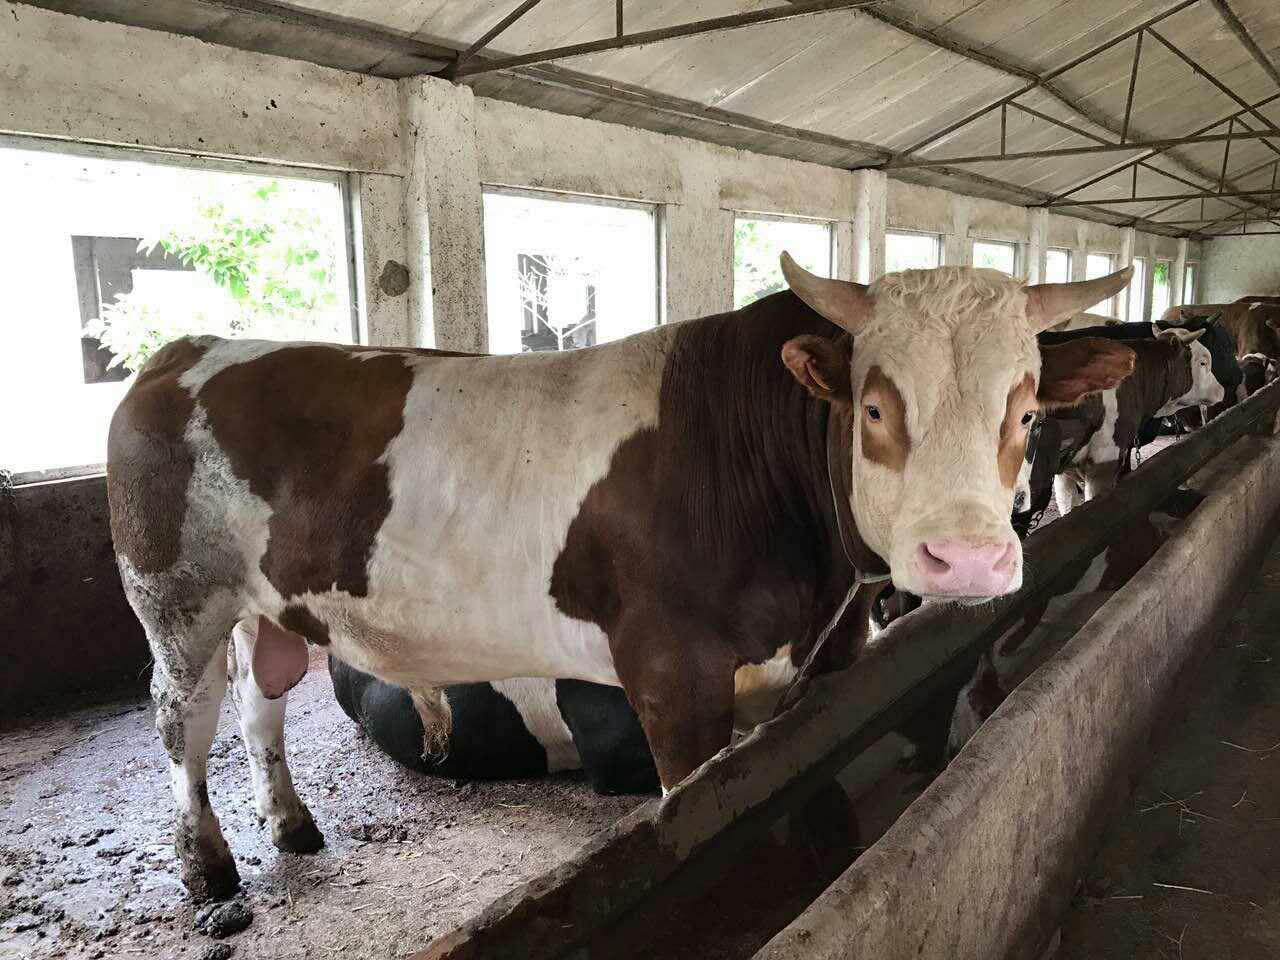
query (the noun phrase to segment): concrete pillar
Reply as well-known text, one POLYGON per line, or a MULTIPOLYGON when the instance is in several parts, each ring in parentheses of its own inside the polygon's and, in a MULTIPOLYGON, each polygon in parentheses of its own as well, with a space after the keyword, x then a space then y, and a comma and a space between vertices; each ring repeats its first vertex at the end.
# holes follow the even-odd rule
POLYGON ((1180 238, 1178 242, 1178 251, 1172 267, 1170 282, 1172 287, 1170 301, 1171 305, 1180 305, 1184 303, 1183 294, 1187 259, 1188 243, 1187 238, 1180 238))
POLYGON ((944 264, 955 266, 966 266, 971 264, 971 247, 969 241, 969 230, 971 205, 968 197, 957 195, 951 195, 951 214, 952 224, 951 229, 944 238, 944 264))
POLYGON ((1031 209, 1029 213, 1029 239, 1026 245, 1026 281, 1031 284, 1044 282, 1048 244, 1048 221, 1049 211, 1045 209, 1031 209))
POLYGON ((835 232, 834 268, 833 273, 835 278, 845 280, 854 280, 856 258, 855 251, 855 224, 851 221, 837 221, 834 226, 835 232))
POLYGON ((1076 228, 1076 245, 1072 252, 1071 269, 1071 282, 1085 281, 1087 272, 1087 260, 1089 244, 1089 224, 1085 221, 1077 221, 1076 228))
POLYGON ((359 242, 359 254, 356 259, 356 288, 359 292, 359 341, 366 344, 387 346, 411 344, 408 322, 412 275, 407 265, 404 213, 404 180, 400 177, 371 174, 352 174, 350 178, 354 233, 359 242))
MULTIPOLYGON (((1134 257, 1136 230, 1132 228, 1126 228, 1121 231, 1121 247, 1116 269, 1122 269, 1132 264, 1134 257)), ((1117 303, 1117 316, 1121 319, 1127 319, 1131 289, 1127 286, 1119 296, 1117 303)))
POLYGON ((408 335, 412 345, 484 353, 488 343, 483 227, 483 204, 475 132, 474 95, 469 88, 430 78, 401 80, 400 92, 408 166, 404 199, 406 242, 410 280, 408 335))
POLYGON ((863 170, 855 173, 855 218, 853 226, 854 248, 853 280, 864 284, 873 282, 885 273, 885 236, 887 228, 887 177, 884 172, 875 170, 863 170))
POLYGON ((680 173, 682 189, 681 202, 664 206, 666 263, 665 320, 672 322, 718 314, 733 309, 734 210, 722 207, 719 174, 713 165, 701 161, 701 154, 680 159, 680 173))
POLYGON ((1156 267, 1155 251, 1156 245, 1149 236, 1143 235, 1146 241, 1146 261, 1147 267, 1144 278, 1144 308, 1143 315, 1140 319, 1144 322, 1150 323, 1154 319, 1159 319, 1152 317, 1154 289, 1154 279, 1156 267))

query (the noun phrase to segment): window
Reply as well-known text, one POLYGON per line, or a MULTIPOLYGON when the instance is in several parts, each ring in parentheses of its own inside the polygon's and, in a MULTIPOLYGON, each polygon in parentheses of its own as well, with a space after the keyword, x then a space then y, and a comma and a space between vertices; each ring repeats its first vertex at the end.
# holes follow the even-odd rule
MULTIPOLYGON (((1113 255, 1089 253, 1086 260, 1086 279, 1095 279, 1107 276, 1115 271, 1115 259, 1113 255)), ((1094 306, 1091 312, 1111 317, 1118 317, 1116 298, 1113 297, 1094 306)))
POLYGON ((1010 275, 1015 275, 1017 264, 1017 248, 1015 244, 995 241, 975 240, 973 244, 973 267, 996 269, 1010 275))
POLYGON ((799 265, 822 277, 832 277, 832 251, 834 234, 830 223, 758 216, 740 216, 735 220, 734 243, 734 308, 740 308, 786 287, 779 261, 782 252, 788 251, 799 265))
POLYGON ((1045 277, 1043 282, 1050 283, 1066 283, 1071 281, 1071 274, 1072 254, 1069 249, 1049 248, 1046 253, 1045 277))
POLYGON ((1156 260, 1153 277, 1152 304, 1151 320, 1155 321, 1161 319, 1170 306, 1172 263, 1167 260, 1156 260))
POLYGON ((1146 258, 1133 258, 1133 274, 1128 288, 1126 292, 1127 308, 1127 318, 1129 322, 1141 322, 1144 318, 1147 262, 1146 258))
POLYGON ((5 230, 0 230, 0 261, 6 281, 0 320, 6 344, 0 351, 0 409, 40 411, 39 416, 0 416, 0 466, 23 480, 87 472, 104 462, 109 419, 128 386, 126 378, 165 342, 185 334, 351 342, 354 334, 345 178, 335 174, 276 174, 266 168, 164 157, 123 150, 59 148, 8 139, 0 143, 0 177, 5 185, 5 230))
POLYGON ((1183 287, 1182 304, 1195 304, 1198 292, 1198 262, 1187 262, 1185 266, 1183 287))
POLYGON ((505 354, 566 350, 609 342, 656 326, 658 315, 657 215, 653 205, 486 189, 483 197, 488 301, 489 352, 505 354))
POLYGON ((910 269, 931 269, 941 265, 942 257, 942 241, 940 235, 900 231, 886 231, 886 272, 895 272, 910 269))

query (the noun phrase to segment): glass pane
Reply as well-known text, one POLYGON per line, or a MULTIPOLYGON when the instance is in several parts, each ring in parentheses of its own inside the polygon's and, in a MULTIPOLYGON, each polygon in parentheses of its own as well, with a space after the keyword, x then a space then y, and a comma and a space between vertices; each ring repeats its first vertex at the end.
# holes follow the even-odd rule
POLYGON ((1065 283, 1071 281, 1071 251, 1063 249, 1052 248, 1047 251, 1046 261, 1045 283, 1065 283))
POLYGON ((1184 277, 1184 286, 1182 302, 1186 304, 1196 304, 1197 291, 1198 264, 1192 263, 1187 263, 1185 268, 1184 277))
POLYGON ((1167 260, 1157 260, 1155 264, 1153 280, 1152 307, 1151 317, 1153 321, 1161 319, 1170 305, 1172 263, 1167 260))
POLYGON ((303 180, 194 169, 124 158, 94 158, 47 151, 0 148, 6 230, 0 230, 0 258, 6 280, 6 306, 0 312, 5 348, 0 350, 0 404, 5 409, 39 409, 40 417, 4 417, 0 429, 0 468, 22 473, 103 463, 109 419, 128 386, 127 377, 164 343, 186 334, 350 342, 352 335, 347 236, 341 190, 335 181, 303 180))
POLYGON ((734 307, 739 308, 785 288, 779 260, 781 252, 788 251, 800 266, 820 276, 832 276, 832 230, 830 224, 823 223, 758 219, 739 217, 735 222, 734 245, 734 307))
POLYGON ((505 354, 565 350, 609 342, 655 326, 657 319, 657 263, 656 224, 654 209, 486 192, 484 196, 489 352, 505 354))
POLYGON ((1133 322, 1139 322, 1143 320, 1145 303, 1145 284, 1147 261, 1143 258, 1135 258, 1133 262, 1134 271, 1128 289, 1128 321, 1133 322))
MULTIPOLYGON (((1095 279, 1106 276, 1114 272, 1114 257, 1107 254, 1097 254, 1089 253, 1086 259, 1086 279, 1095 279)), ((1113 297, 1092 307, 1090 312, 1112 317, 1117 317, 1117 309, 1116 298, 1113 297)))
POLYGON ((973 266, 983 268, 995 269, 1010 275, 1014 275, 1016 268, 1016 246, 1012 244, 978 240, 973 243, 973 266))
POLYGON ((886 272, 894 272, 910 269, 929 269, 938 267, 940 245, 938 236, 925 234, 893 232, 886 232, 886 272))

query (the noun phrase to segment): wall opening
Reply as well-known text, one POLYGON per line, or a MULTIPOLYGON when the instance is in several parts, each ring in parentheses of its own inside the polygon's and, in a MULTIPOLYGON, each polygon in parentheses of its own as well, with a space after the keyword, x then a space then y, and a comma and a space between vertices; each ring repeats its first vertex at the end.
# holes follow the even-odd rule
POLYGON ((891 230, 886 232, 885 246, 886 254, 886 272, 894 272, 910 269, 931 269, 942 265, 943 253, 942 237, 936 234, 891 230))
POLYGON ((5 411, 0 438, 0 465, 20 482, 94 472, 104 463, 109 421, 135 370, 164 343, 186 334, 352 342, 355 332, 346 177, 124 151, 6 140, 0 143, 0 175, 6 185, 6 229, 0 231, 0 259, 6 274, 5 349, 0 350, 0 403, 5 411))
POLYGON ((761 298, 787 288, 780 266, 780 255, 788 251, 798 264, 816 275, 830 278, 833 274, 834 228, 829 222, 748 214, 736 216, 734 234, 734 308, 739 309, 761 298))
POLYGON ((568 350, 608 342, 654 327, 658 321, 658 219, 655 205, 492 188, 484 188, 484 215, 489 352, 503 354, 568 350))

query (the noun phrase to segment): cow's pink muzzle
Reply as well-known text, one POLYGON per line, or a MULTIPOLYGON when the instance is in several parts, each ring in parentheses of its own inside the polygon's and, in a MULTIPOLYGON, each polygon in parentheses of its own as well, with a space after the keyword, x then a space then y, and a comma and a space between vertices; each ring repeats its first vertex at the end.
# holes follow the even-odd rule
POLYGON ((947 538, 926 541, 918 545, 914 560, 920 579, 921 592, 927 596, 964 598, 995 597, 1009 592, 1017 571, 1019 551, 1017 540, 977 541, 962 538, 947 538))

